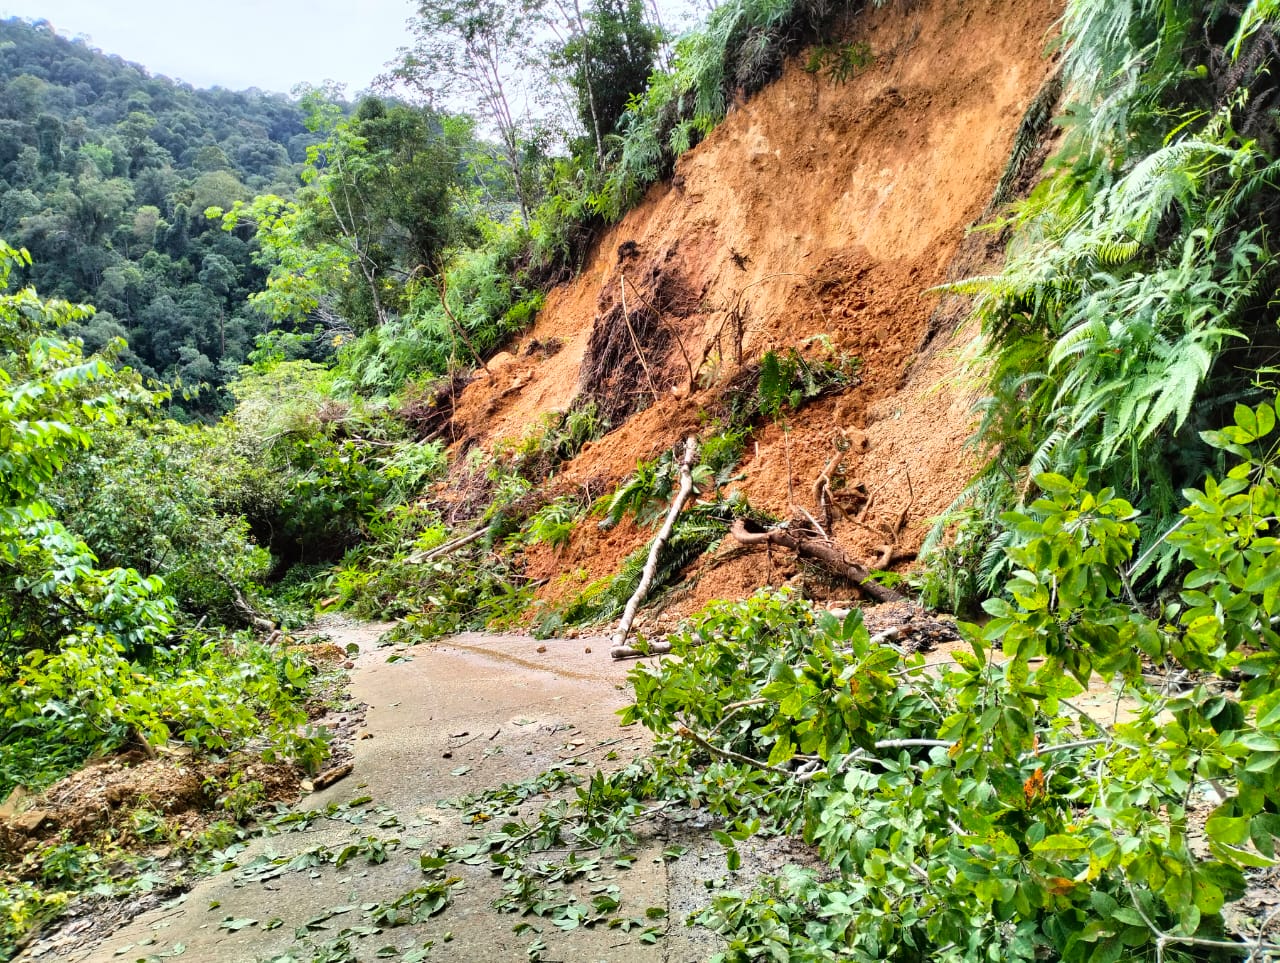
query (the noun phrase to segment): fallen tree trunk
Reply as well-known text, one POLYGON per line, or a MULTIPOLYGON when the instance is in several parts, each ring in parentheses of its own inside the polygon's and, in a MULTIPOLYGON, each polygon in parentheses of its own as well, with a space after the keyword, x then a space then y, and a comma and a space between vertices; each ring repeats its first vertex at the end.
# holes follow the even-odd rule
POLYGON ((228 576, 220 571, 216 572, 232 593, 232 604, 235 609, 248 624, 262 633, 271 634, 270 642, 278 641, 275 622, 257 608, 246 598, 238 585, 228 576))
POLYGON ((868 596, 881 602, 902 601, 904 596, 871 580, 871 571, 865 566, 847 558, 838 545, 827 539, 807 537, 782 529, 752 531, 745 519, 736 519, 729 532, 735 540, 744 545, 762 545, 777 546, 794 551, 798 557, 809 559, 831 572, 851 582, 868 596))
POLYGON ((611 657, 615 660, 646 658, 655 655, 667 654, 671 652, 672 647, 670 642, 661 640, 651 642, 643 646, 616 645, 611 648, 611 657))
POLYGON ((639 584, 628 602, 618 626, 611 640, 613 657, 620 657, 615 654, 623 647, 640 605, 644 600, 655 576, 660 553, 670 536, 680 513, 693 490, 692 469, 698 446, 697 436, 690 436, 686 441, 684 454, 680 467, 680 487, 672 502, 663 526, 653 541, 639 584))

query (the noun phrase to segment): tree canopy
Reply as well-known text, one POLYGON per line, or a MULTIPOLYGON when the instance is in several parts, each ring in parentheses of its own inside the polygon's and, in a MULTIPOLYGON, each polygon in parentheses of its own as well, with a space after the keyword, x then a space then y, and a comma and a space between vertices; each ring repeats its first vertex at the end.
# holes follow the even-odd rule
MULTIPOLYGON (((304 109, 286 96, 255 91, 196 90, 56 34, 46 22, 0 21, 0 235, 32 252, 33 264, 18 266, 15 276, 54 297, 95 304, 99 311, 73 328, 93 350, 120 336, 128 339, 124 359, 143 375, 192 388, 204 383, 215 389, 232 376, 264 329, 263 317, 246 304, 248 294, 262 286, 264 271, 254 262, 255 240, 225 233, 202 217, 206 206, 229 206, 263 192, 291 193, 297 185, 297 172, 319 135, 307 129, 304 109)), ((194 410, 217 411, 222 401, 209 390, 197 399, 177 400, 194 410)))

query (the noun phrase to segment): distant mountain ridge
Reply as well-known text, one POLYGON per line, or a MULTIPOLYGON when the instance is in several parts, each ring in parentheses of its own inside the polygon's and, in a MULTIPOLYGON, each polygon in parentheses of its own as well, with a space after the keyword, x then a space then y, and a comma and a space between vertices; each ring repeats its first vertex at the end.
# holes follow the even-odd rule
MULTIPOLYGON (((303 109, 287 96, 255 90, 196 89, 57 33, 47 21, 0 20, 0 236, 30 251, 36 263, 20 281, 34 283, 43 294, 96 305, 99 313, 80 332, 92 349, 119 335, 129 340, 127 361, 149 376, 190 385, 221 386, 243 361, 265 322, 245 304, 247 295, 261 286, 264 274, 254 262, 255 240, 226 232, 202 216, 208 206, 226 207, 260 193, 293 194, 306 149, 319 139, 305 127, 303 109)), ((216 395, 207 391, 195 406, 209 412, 217 408, 216 395)))

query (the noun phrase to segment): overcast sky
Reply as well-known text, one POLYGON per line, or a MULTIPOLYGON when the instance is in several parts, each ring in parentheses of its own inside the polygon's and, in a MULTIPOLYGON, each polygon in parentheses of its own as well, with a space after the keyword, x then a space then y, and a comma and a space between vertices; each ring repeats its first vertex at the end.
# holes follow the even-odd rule
POLYGON ((349 95, 366 87, 409 39, 405 24, 417 5, 411 0, 237 0, 0 0, 0 15, 49 20, 65 37, 86 36, 94 47, 145 66, 152 74, 162 74, 202 87, 217 85, 233 89, 254 87, 287 93, 298 82, 320 83, 330 79, 346 84, 349 95))

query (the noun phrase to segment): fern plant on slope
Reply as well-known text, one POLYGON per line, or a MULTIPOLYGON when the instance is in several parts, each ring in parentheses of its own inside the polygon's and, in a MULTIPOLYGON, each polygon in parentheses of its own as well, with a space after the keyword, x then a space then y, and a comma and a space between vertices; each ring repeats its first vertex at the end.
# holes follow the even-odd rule
MULTIPOLYGON (((975 312, 988 338, 989 390, 977 438, 990 459, 968 496, 1000 487, 1004 494, 978 506, 970 518, 1000 538, 997 514, 1034 494, 1031 478, 1044 471, 1071 473, 1083 465, 1143 503, 1148 538, 1169 530, 1179 489, 1200 478, 1212 458, 1197 432, 1222 419, 1224 407, 1253 396, 1259 373, 1274 361, 1274 314, 1267 307, 1277 292, 1277 275, 1269 254, 1280 219, 1275 122, 1266 108, 1276 100, 1274 4, 1253 2, 1243 12, 1206 2, 1072 0, 1064 16, 1065 137, 1051 175, 998 226, 1013 228, 1008 260, 1002 274, 960 282, 954 289, 978 295, 975 312)), ((1001 573, 985 570, 976 585, 995 586, 1001 573)), ((987 563, 998 563, 1003 553, 985 552, 987 563)))

